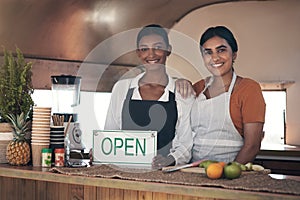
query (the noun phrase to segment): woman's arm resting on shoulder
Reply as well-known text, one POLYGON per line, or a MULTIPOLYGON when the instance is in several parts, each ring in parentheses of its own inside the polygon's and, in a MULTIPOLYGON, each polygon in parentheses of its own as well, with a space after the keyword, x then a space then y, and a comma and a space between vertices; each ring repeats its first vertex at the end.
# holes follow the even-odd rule
POLYGON ((195 96, 196 93, 195 92, 192 86, 192 83, 189 81, 185 79, 177 79, 175 83, 176 90, 183 98, 187 98, 191 96, 191 95, 195 96))
POLYGON ((244 144, 240 151, 239 152, 235 160, 240 163, 242 164, 246 164, 248 162, 253 162, 256 156, 259 152, 260 150, 262 137, 263 127, 263 123, 259 122, 255 123, 245 123, 244 126, 244 144))

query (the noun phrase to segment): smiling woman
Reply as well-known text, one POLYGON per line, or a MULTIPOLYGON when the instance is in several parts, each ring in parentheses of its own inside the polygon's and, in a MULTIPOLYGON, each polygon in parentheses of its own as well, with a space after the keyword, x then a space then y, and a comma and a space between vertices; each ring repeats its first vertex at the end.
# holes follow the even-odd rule
MULTIPOLYGON (((264 120, 265 122, 265 104, 261 89, 259 84, 253 80, 237 76, 233 68, 233 64, 237 56, 238 46, 234 36, 230 30, 224 26, 209 27, 201 36, 200 43, 200 50, 206 67, 212 75, 195 83, 193 86, 196 94, 195 101, 192 106, 191 113, 191 128, 193 132, 193 138, 192 161, 195 161, 204 159, 221 161, 226 162, 236 161, 243 164, 249 162, 253 162, 260 149, 264 120)), ((177 82, 177 89, 183 93, 184 88, 186 80, 181 80, 177 82)))
POLYGON ((172 50, 170 45, 167 31, 159 25, 152 24, 142 28, 137 35, 136 46, 136 52, 141 61, 145 71, 134 78, 121 80, 116 83, 112 90, 112 94, 105 125, 105 129, 110 130, 148 130, 157 131, 157 150, 158 154, 153 160, 152 164, 154 168, 161 168, 173 164, 183 164, 189 162, 190 158, 190 151, 192 143, 191 134, 187 129, 189 123, 188 119, 190 106, 186 106, 185 101, 175 94, 175 87, 174 80, 166 72, 166 61, 172 50))

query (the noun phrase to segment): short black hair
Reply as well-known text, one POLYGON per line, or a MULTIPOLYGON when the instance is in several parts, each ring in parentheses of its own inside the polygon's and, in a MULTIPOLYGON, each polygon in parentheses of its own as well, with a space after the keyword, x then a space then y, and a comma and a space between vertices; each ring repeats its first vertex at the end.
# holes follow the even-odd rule
POLYGON ((137 49, 139 44, 139 43, 142 37, 154 34, 161 36, 165 42, 168 47, 169 45, 169 40, 167 31, 161 26, 157 24, 151 24, 142 28, 139 32, 137 36, 137 49))
POLYGON ((233 34, 229 29, 224 26, 217 26, 215 27, 211 27, 206 30, 202 35, 200 41, 200 47, 203 46, 203 45, 205 42, 213 37, 217 36, 226 40, 230 46, 233 52, 237 52, 238 50, 238 46, 235 38, 233 34))

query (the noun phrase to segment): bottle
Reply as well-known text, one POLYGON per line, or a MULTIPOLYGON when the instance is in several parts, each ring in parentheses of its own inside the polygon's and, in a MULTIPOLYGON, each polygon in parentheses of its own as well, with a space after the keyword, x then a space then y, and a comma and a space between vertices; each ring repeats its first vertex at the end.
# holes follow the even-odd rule
POLYGON ((52 153, 52 149, 44 148, 42 150, 42 167, 51 167, 51 161, 52 153))
POLYGON ((66 167, 70 166, 70 142, 69 133, 66 133, 64 144, 65 146, 65 166, 68 166, 66 167))
POLYGON ((54 150, 55 154, 55 165, 56 167, 60 167, 64 166, 65 162, 64 164, 65 151, 64 148, 58 148, 54 150))

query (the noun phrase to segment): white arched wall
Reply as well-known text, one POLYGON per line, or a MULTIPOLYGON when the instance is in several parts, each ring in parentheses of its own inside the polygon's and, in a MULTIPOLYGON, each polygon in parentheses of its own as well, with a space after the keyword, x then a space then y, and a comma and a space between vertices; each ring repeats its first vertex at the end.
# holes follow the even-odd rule
POLYGON ((239 46, 238 57, 235 64, 235 69, 238 74, 245 77, 249 77, 260 82, 290 80, 296 82, 287 89, 287 119, 286 117, 287 133, 286 138, 287 144, 296 145, 300 145, 300 108, 299 104, 300 94, 300 12, 300 1, 296 0, 277 0, 273 1, 258 1, 232 2, 213 5, 198 9, 187 15, 182 19, 171 30, 182 33, 188 38, 196 44, 183 42, 185 46, 189 45, 188 51, 183 56, 180 50, 175 39, 171 37, 171 42, 173 45, 173 52, 168 62, 168 66, 172 66, 172 70, 176 71, 184 77, 194 82, 208 75, 202 63, 198 47, 198 42, 201 35, 209 26, 224 25, 231 29, 236 37, 239 46))

